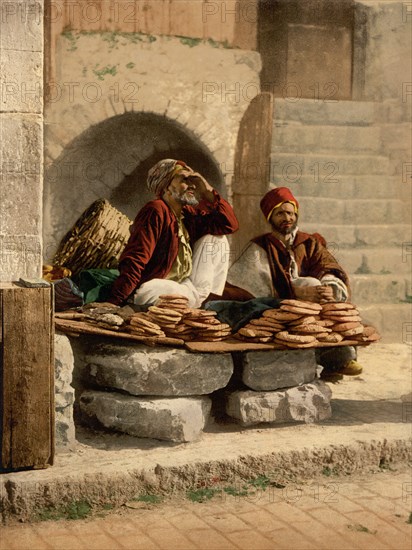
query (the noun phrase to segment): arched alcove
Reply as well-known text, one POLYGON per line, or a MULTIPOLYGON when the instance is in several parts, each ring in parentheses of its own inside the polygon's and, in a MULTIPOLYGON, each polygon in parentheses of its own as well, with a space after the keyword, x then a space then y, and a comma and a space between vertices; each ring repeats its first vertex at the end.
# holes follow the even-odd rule
POLYGON ((146 112, 128 112, 108 119, 91 127, 78 136, 67 145, 59 156, 46 170, 44 192, 44 257, 46 261, 51 259, 61 239, 87 207, 98 198, 107 198, 110 203, 132 219, 140 208, 149 200, 153 198, 146 189, 147 170, 162 158, 175 158, 183 160, 200 173, 225 197, 226 192, 223 174, 209 149, 189 130, 177 122, 157 114, 146 112))

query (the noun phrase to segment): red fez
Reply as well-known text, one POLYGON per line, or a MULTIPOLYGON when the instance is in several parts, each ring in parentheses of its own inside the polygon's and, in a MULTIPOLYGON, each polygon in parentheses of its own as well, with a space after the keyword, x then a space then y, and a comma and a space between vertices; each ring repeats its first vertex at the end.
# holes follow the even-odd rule
POLYGON ((297 215, 299 207, 299 203, 293 195, 291 191, 286 187, 279 187, 268 191, 260 201, 260 206, 263 213, 266 219, 268 221, 274 209, 282 205, 283 203, 288 202, 292 203, 295 209, 295 212, 297 215))

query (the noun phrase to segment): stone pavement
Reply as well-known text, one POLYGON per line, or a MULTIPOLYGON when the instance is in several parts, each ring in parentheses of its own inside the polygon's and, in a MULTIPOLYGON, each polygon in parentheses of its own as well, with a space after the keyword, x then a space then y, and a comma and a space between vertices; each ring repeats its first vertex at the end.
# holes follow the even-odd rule
POLYGON ((153 505, 135 502, 128 503, 116 512, 109 512, 97 518, 73 521, 64 520, 3 527, 0 537, 0 550, 73 550, 156 549, 171 550, 242 549, 247 550, 274 549, 384 549, 409 550, 412 546, 412 477, 410 468, 396 471, 383 471, 370 475, 347 478, 337 477, 325 477, 302 484, 288 484, 282 488, 279 484, 258 488, 254 494, 233 496, 220 491, 210 500, 200 503, 182 499, 153 505), (144 508, 131 509, 127 506, 140 506, 144 508))
POLYGON ((112 505, 118 507, 139 495, 164 495, 179 497, 200 486, 208 487, 217 480, 223 487, 264 476, 282 484, 319 478, 326 472, 341 475, 366 473, 410 463, 411 459, 412 384, 411 371, 411 347, 403 344, 379 344, 359 350, 359 360, 365 365, 364 373, 358 377, 345 377, 343 382, 332 385, 332 418, 317 424, 290 424, 241 428, 235 423, 210 425, 200 441, 182 444, 139 439, 121 434, 94 433, 78 429, 79 446, 71 452, 57 455, 54 467, 44 470, 20 472, 0 475, 0 495, 3 518, 27 519, 40 510, 50 507, 56 508, 78 501, 87 501, 96 506, 112 505))

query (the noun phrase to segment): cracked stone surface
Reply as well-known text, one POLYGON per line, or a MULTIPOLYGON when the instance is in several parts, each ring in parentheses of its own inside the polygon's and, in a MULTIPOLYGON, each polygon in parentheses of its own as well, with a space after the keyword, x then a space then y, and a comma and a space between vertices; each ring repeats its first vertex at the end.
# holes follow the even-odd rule
POLYGON ((95 347, 92 352, 87 354, 85 358, 86 365, 84 380, 96 386, 123 390, 133 395, 177 396, 204 395, 226 386, 233 372, 233 362, 230 354, 221 354, 213 357, 209 354, 198 354, 190 353, 184 350, 172 348, 155 348, 143 346, 135 347, 118 346, 110 344, 103 344, 95 347))
POLYGON ((249 388, 259 391, 266 391, 295 386, 310 382, 316 378, 316 362, 314 350, 294 350, 292 351, 273 351, 265 353, 253 352, 247 352, 235 355, 235 364, 242 369, 242 380, 249 388))
POLYGON ((83 415, 83 419, 93 425, 99 424, 103 427, 139 437, 152 438, 177 442, 189 442, 200 438, 202 431, 208 420, 212 403, 208 397, 177 397, 168 399, 160 398, 137 397, 111 392, 85 391, 80 398, 80 407, 83 415))
POLYGON ((226 410, 227 414, 236 419, 244 426, 249 426, 264 423, 277 424, 291 422, 300 422, 311 423, 328 419, 332 414, 330 401, 332 393, 328 385, 318 379, 309 384, 305 384, 289 389, 267 392, 241 391, 234 392, 228 396, 226 410))

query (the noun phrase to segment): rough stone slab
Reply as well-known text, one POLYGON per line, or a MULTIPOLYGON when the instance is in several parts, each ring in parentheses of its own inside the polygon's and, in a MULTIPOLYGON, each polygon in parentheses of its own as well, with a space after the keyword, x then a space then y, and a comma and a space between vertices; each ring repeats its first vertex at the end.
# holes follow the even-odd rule
POLYGON ((43 2, 13 0, 13 2, 1 2, 2 11, 1 9, 2 23, 0 37, 0 50, 7 50, 34 51, 43 52, 43 2))
POLYGON ((311 423, 328 419, 332 414, 330 402, 332 393, 328 385, 318 379, 311 383, 298 386, 290 389, 267 392, 241 391, 234 392, 228 396, 226 410, 227 414, 236 419, 244 426, 250 426, 261 423, 279 424, 287 422, 300 422, 311 423))
POLYGON ((309 382, 315 379, 316 375, 316 362, 314 350, 293 350, 289 351, 253 352, 236 353, 235 364, 239 365, 242 370, 242 381, 250 388, 257 391, 268 391, 295 386, 309 382))
POLYGON ((41 191, 39 188, 39 175, 26 175, 10 173, 4 174, 0 172, 0 194, 2 198, 0 209, 0 231, 4 229, 9 234, 23 233, 30 234, 41 233, 42 217, 40 202, 41 191), (23 220, 21 214, 23 211, 25 214, 23 220), (39 200, 35 200, 37 196, 39 200))
POLYGON ((100 387, 120 389, 134 395, 179 396, 204 395, 226 386, 233 372, 233 362, 230 354, 220 354, 213 357, 209 354, 194 354, 181 349, 123 346, 108 344, 100 344, 86 355, 85 382, 90 382, 100 387))
POLYGON ((341 175, 383 175, 388 174, 389 166, 389 162, 387 157, 375 155, 350 155, 326 153, 310 154, 288 153, 276 153, 271 155, 271 177, 288 174, 288 178, 294 180, 297 174, 310 174, 319 169, 330 170, 330 179, 338 177, 341 175))
POLYGON ((42 173, 43 131, 43 121, 42 117, 36 114, 30 114, 0 113, 0 140, 2 147, 0 169, 3 174, 9 175, 35 176, 40 177, 42 173))
POLYGON ((334 220, 334 224, 355 224, 361 220, 363 224, 377 224, 398 223, 404 220, 399 216, 402 211, 402 201, 399 199, 352 199, 348 198, 344 201, 339 201, 334 198, 312 197, 302 197, 299 202, 306 222, 311 223, 316 223, 322 216, 324 212, 328 212, 329 219, 334 220))
POLYGON ((31 113, 42 113, 43 105, 43 54, 39 51, 24 51, 4 50, 1 52, 0 65, 0 71, 2 84, 1 105, 2 111, 8 112, 31 113))
MULTIPOLYGON (((374 199, 383 198, 390 199, 394 198, 393 188, 396 183, 393 179, 387 176, 371 175, 344 175, 340 174, 336 177, 330 176, 331 170, 326 166, 320 166, 319 171, 311 174, 303 174, 298 180, 291 182, 288 186, 300 199, 311 196, 316 197, 339 199, 371 199, 371 187, 373 190, 373 195, 374 199)), ((270 186, 282 186, 282 176, 278 175, 270 186)))
POLYGON ((0 217, 0 257, 1 261, 0 276, 0 281, 6 281, 17 280, 21 277, 39 277, 41 273, 42 258, 41 253, 41 235, 7 234, 2 234, 6 228, 3 228, 0 217))
POLYGON ((112 392, 84 391, 80 399, 80 407, 85 419, 93 425, 96 421, 104 427, 139 437, 181 442, 186 442, 198 440, 208 420, 211 408, 211 401, 207 396, 184 398, 140 398, 112 392))
MULTIPOLYGON (((405 224, 369 225, 352 225, 348 226, 347 224, 335 225, 310 223, 305 220, 304 212, 302 212, 302 221, 300 220, 299 226, 306 232, 312 232, 317 231, 323 235, 329 243, 338 243, 342 249, 351 247, 350 251, 356 254, 363 253, 362 247, 379 247, 383 249, 387 249, 388 254, 391 254, 392 247, 401 247, 403 242, 408 242, 408 238, 410 234, 410 226, 405 224)), ((382 256, 380 252, 381 260, 382 256)))
POLYGON ((273 133, 273 147, 272 152, 287 152, 291 151, 307 153, 325 151, 355 153, 363 152, 366 153, 379 154, 381 146, 380 133, 380 127, 350 126, 340 126, 304 125, 296 123, 286 123, 282 121, 278 121, 275 125, 273 133))
POLYGON ((412 290, 410 276, 409 281, 406 275, 399 275, 395 273, 389 275, 381 274, 367 274, 361 275, 357 274, 351 275, 351 286, 352 296, 351 300, 355 303, 362 303, 366 304, 377 303, 399 303, 410 295, 412 290))
POLYGON ((371 102, 340 101, 336 102, 316 102, 310 99, 301 98, 298 102, 292 102, 289 100, 281 98, 275 98, 274 120, 293 120, 308 124, 318 124, 363 125, 373 124, 375 117, 375 105, 371 102))
POLYGON ((55 345, 55 412, 56 446, 59 448, 64 448, 75 444, 75 429, 73 415, 74 389, 71 385, 74 365, 74 358, 70 342, 67 336, 60 334, 55 334, 54 347, 55 345))

